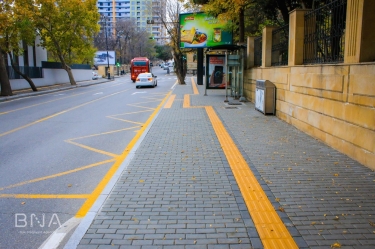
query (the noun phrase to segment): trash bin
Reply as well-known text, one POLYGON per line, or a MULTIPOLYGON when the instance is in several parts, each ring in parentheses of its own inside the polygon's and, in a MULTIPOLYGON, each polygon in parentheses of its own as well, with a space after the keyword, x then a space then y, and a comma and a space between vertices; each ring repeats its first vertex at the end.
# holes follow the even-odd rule
POLYGON ((269 114, 275 115, 276 99, 276 88, 274 84, 267 80, 256 80, 256 84, 255 105, 255 109, 261 112, 266 115, 269 114))

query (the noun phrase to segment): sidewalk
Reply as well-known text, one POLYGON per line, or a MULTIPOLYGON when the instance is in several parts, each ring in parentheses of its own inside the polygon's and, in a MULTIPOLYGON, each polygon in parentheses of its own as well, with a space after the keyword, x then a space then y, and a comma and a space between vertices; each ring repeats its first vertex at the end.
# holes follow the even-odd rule
POLYGON ((195 83, 187 79, 188 85, 177 85, 167 103, 155 119, 131 160, 124 162, 123 171, 102 205, 96 205, 84 219, 64 248, 276 248, 375 248, 375 172, 303 133, 274 116, 265 116, 254 109, 254 104, 247 102, 237 106, 224 103, 224 96, 220 93, 210 93, 204 97, 204 86, 198 86, 199 94, 193 94, 195 83), (271 208, 265 208, 269 202, 271 208))

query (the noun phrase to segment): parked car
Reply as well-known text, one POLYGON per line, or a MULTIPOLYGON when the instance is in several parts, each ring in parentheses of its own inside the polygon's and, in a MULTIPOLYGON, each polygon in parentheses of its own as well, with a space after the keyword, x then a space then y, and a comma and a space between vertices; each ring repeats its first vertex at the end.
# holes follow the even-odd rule
POLYGON ((96 72, 92 72, 92 80, 95 80, 100 78, 98 74, 96 72))
POLYGON ((163 68, 164 68, 164 63, 160 63, 160 67, 163 68))
POLYGON ((143 86, 149 86, 153 87, 157 86, 157 76, 156 76, 151 73, 140 73, 136 79, 136 88, 139 88, 143 86))

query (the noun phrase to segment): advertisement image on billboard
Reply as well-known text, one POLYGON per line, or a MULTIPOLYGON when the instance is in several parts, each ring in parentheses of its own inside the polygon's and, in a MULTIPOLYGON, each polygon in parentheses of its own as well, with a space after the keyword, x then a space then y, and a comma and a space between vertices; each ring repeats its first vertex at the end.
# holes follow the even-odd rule
POLYGON ((232 45, 232 33, 225 29, 228 22, 228 20, 219 19, 212 16, 208 16, 206 13, 201 12, 195 13, 180 14, 179 18, 180 26, 180 48, 192 48, 213 47, 221 45, 232 45))
POLYGON ((107 51, 97 51, 94 58, 94 64, 97 65, 108 65, 108 61, 107 59, 109 59, 109 65, 115 65, 116 61, 115 56, 115 51, 108 51, 108 58, 107 57, 107 51))
POLYGON ((225 59, 225 55, 208 55, 206 56, 207 62, 206 60, 207 70, 206 75, 208 75, 208 77, 206 77, 207 82, 206 83, 206 89, 225 89, 226 83, 227 83, 226 78, 226 70, 225 59))

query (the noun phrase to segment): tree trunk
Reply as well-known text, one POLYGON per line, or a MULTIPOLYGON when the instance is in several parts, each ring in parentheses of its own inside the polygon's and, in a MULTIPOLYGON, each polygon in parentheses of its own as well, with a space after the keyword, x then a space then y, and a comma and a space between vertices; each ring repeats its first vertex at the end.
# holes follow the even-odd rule
POLYGON ((280 11, 283 18, 284 23, 289 23, 289 11, 286 5, 286 4, 285 0, 276 0, 276 5, 277 3, 278 8, 280 11))
POLYGON ((244 19, 245 12, 243 8, 241 7, 240 11, 239 20, 239 43, 241 44, 245 42, 245 17, 244 19))
POLYGON ((185 83, 186 69, 186 65, 184 67, 184 64, 187 64, 182 60, 182 53, 179 51, 174 51, 173 55, 175 63, 176 73, 179 83, 179 84, 183 85, 187 84, 185 83))
POLYGON ((76 81, 75 80, 72 72, 70 67, 64 62, 62 62, 62 65, 63 69, 67 71, 68 75, 71 85, 76 85, 76 81))
POLYGON ((1 91, 0 95, 3 96, 9 96, 13 95, 9 79, 8 74, 6 69, 5 60, 6 53, 4 53, 4 51, 0 49, 0 79, 1 91))
MULTIPOLYGON (((13 60, 14 59, 11 59, 11 62, 12 68, 28 82, 30 86, 33 91, 38 91, 35 85, 31 79, 31 78, 27 76, 29 75, 24 74, 18 69, 13 60)), ((9 57, 12 58, 12 53, 8 53, 9 57)))

